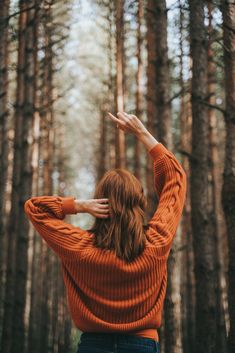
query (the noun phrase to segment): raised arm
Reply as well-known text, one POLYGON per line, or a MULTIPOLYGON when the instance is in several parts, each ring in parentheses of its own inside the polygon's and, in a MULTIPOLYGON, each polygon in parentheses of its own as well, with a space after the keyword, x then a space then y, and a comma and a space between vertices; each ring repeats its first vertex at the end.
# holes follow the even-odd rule
POLYGON ((72 259, 76 257, 79 248, 83 248, 80 242, 86 230, 76 227, 63 221, 63 220, 67 214, 88 213, 97 218, 109 218, 109 207, 107 198, 97 199, 80 200, 73 197, 45 196, 40 196, 38 197, 33 197, 26 201, 24 205, 24 209, 27 216, 33 225, 34 227, 51 248, 63 259, 72 259))
POLYGON ((149 226, 146 235, 150 241, 155 247, 159 256, 168 256, 172 243, 175 234, 179 223, 184 205, 186 193, 186 174, 183 168, 177 160, 173 153, 168 150, 163 144, 158 142, 145 127, 139 119, 135 115, 131 115, 124 112, 119 112, 116 117, 109 113, 109 117, 116 123, 118 128, 122 129, 123 131, 132 133, 144 144, 153 160, 154 176, 154 185, 159 198, 158 206, 152 218, 148 224, 149 226))
POLYGON ((63 259, 68 258, 73 259, 76 255, 76 253, 80 245, 79 243, 85 231, 78 227, 76 227, 63 221, 66 214, 76 214, 78 211, 76 207, 75 198, 73 197, 45 196, 40 196, 38 197, 33 197, 27 200, 24 205, 24 209, 27 216, 37 231, 47 243, 52 250, 59 255, 59 257, 63 259))
POLYGON ((185 201, 186 194, 187 180, 185 171, 172 152, 170 152, 162 143, 157 143, 148 152, 153 159, 154 177, 154 184, 159 200, 157 208, 152 218, 148 223, 149 227, 146 234, 149 239, 156 247, 158 255, 161 256, 169 255, 171 247, 182 213, 185 201))

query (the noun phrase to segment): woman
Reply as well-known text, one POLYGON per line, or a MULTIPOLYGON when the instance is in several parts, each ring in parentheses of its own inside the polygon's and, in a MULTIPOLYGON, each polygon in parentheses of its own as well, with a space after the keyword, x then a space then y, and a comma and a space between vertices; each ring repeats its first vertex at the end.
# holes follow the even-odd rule
POLYGON ((59 257, 61 261, 62 271, 67 293, 69 308, 74 323, 82 332, 77 353, 109 353, 113 352, 124 353, 161 352, 157 329, 160 325, 167 283, 167 261, 177 227, 181 218, 186 192, 186 174, 174 155, 162 144, 155 139, 136 116, 119 112, 116 117, 109 113, 111 120, 123 131, 133 133, 145 146, 153 161, 154 177, 154 184, 159 201, 157 209, 148 224, 144 226, 144 215, 146 201, 141 184, 135 177, 125 169, 119 168, 107 171, 97 185, 93 200, 79 200, 74 197, 45 196, 33 197, 25 202, 25 212, 37 231, 59 257), (66 214, 75 214, 85 211, 96 217, 93 229, 85 230, 62 221, 66 214))

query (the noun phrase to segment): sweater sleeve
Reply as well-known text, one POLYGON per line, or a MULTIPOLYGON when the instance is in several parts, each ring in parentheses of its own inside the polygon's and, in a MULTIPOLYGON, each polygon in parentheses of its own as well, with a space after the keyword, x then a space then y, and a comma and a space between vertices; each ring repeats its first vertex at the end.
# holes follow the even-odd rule
POLYGON ((36 230, 54 252, 59 255, 60 258, 74 258, 79 246, 79 241, 82 237, 85 231, 78 227, 76 227, 63 221, 67 213, 68 214, 76 214, 75 203, 75 197, 44 196, 37 197, 33 197, 27 200, 24 205, 24 211, 36 230))
POLYGON ((185 171, 172 152, 170 152, 162 143, 158 143, 149 150, 149 155, 153 158, 154 180, 154 184, 159 200, 157 208, 153 216, 149 222, 148 225, 147 235, 156 248, 158 256, 168 256, 171 248, 172 242, 182 215, 186 194, 187 185, 186 184, 187 180, 185 171))

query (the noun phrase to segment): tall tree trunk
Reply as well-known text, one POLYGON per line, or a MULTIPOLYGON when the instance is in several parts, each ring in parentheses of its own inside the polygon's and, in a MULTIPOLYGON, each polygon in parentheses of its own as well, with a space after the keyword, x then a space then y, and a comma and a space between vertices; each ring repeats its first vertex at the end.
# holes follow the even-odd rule
POLYGON ((62 279, 63 278, 59 278, 59 272, 60 266, 59 259, 57 259, 54 255, 52 258, 52 265, 51 263, 52 269, 52 274, 51 278, 52 278, 51 284, 52 288, 52 320, 51 324, 52 328, 52 337, 51 342, 52 352, 55 353, 58 351, 58 336, 59 320, 58 315, 59 295, 59 283, 62 279))
MULTIPOLYGON (((143 73, 142 50, 142 45, 143 39, 141 29, 143 18, 143 0, 139 0, 138 2, 137 23, 138 26, 137 31, 137 62, 138 60, 136 83, 136 116, 141 120, 143 112, 143 98, 142 79, 143 73)), ((141 150, 142 144, 141 144, 139 139, 135 138, 135 155, 134 172, 135 176, 139 179, 141 178, 141 163, 140 165, 141 150)))
MULTIPOLYGON (((185 263, 182 259, 182 266, 185 272, 186 290, 185 297, 182 297, 182 306, 185 300, 186 314, 186 332, 183 332, 185 336, 184 347, 184 351, 191 353, 194 351, 195 341, 195 312, 196 300, 195 285, 194 262, 194 258, 193 243, 191 221, 191 206, 190 202, 191 198, 191 192, 189 187, 188 190, 185 205, 185 209, 183 221, 183 225, 182 234, 185 234, 186 250, 185 259, 185 263)), ((185 118, 182 122, 183 125, 181 131, 185 131, 185 140, 182 142, 183 146, 187 146, 187 149, 183 148, 185 152, 191 153, 191 139, 192 117, 191 100, 190 102, 191 95, 188 95, 186 106, 185 118)), ((183 165, 188 175, 187 177, 189 186, 190 182, 190 162, 188 158, 183 160, 183 165)), ((184 331, 184 326, 181 330, 184 331)), ((181 245, 184 247, 184 244, 181 245)))
POLYGON ((172 140, 171 121, 170 91, 170 80, 169 61, 168 56, 167 33, 167 17, 166 0, 158 0, 155 4, 154 9, 156 36, 155 35, 156 47, 156 55, 155 68, 156 72, 155 76, 156 80, 156 88, 155 101, 157 112, 157 117, 154 121, 154 131, 164 145, 166 145, 169 149, 173 148, 172 140))
MULTIPOLYGON (((123 71, 124 64, 123 60, 124 56, 124 0, 116 0, 116 111, 124 111, 124 100, 123 83, 124 69, 123 71)), ((125 160, 125 132, 117 127, 116 132, 116 168, 120 167, 125 168, 126 161, 125 160)))
MULTIPOLYGON (((182 217, 182 233, 183 237, 181 246, 182 254, 181 269, 180 267, 181 277, 181 301, 182 313, 181 317, 182 321, 182 344, 183 348, 182 351, 190 353, 193 346, 194 348, 195 326, 195 315, 194 317, 195 307, 194 274, 193 269, 194 261, 192 243, 192 239, 190 199, 190 189, 189 187, 186 196, 184 211, 182 217)), ((180 104, 180 148, 182 155, 182 164, 187 175, 187 180, 188 186, 190 181, 190 168, 189 159, 187 153, 191 153, 191 134, 192 122, 190 98, 190 94, 187 93, 186 88, 186 82, 184 80, 184 74, 185 66, 183 58, 185 54, 184 49, 185 48, 184 44, 186 39, 187 33, 184 28, 187 27, 187 23, 183 9, 183 5, 182 0, 178 0, 179 10, 179 27, 180 37, 179 39, 180 55, 179 59, 180 63, 180 89, 181 93, 180 104)), ((191 86, 191 81, 189 78, 188 82, 191 86)))
POLYGON ((21 159, 22 145, 23 115, 24 96, 25 98, 24 81, 25 57, 26 34, 27 22, 27 12, 23 11, 27 6, 26 1, 21 1, 20 8, 22 11, 19 18, 18 37, 18 65, 16 101, 15 114, 15 123, 14 150, 13 173, 12 185, 11 206, 10 216, 8 228, 7 260, 7 266, 5 296, 4 306, 3 329, 1 347, 1 351, 5 353, 11 353, 12 337, 13 312, 14 296, 15 263, 16 249, 16 239, 19 226, 19 219, 24 217, 22 200, 20 200, 21 178, 21 159))
POLYGON ((226 107, 225 117, 226 131, 226 138, 225 161, 223 177, 224 176, 222 192, 222 201, 227 229, 229 258, 228 279, 228 300, 230 327, 228 341, 228 347, 229 353, 235 352, 235 236, 234 238, 235 230, 235 148, 235 5, 233 0, 222 0, 223 25, 224 55, 225 79, 226 107))
MULTIPOLYGON (((115 50, 116 44, 115 31, 114 26, 116 29, 115 18, 115 1, 109 1, 108 4, 107 18, 108 24, 107 42, 108 54, 108 83, 107 88, 108 106, 109 104, 108 110, 116 109, 116 90, 115 86, 116 86, 114 71, 115 59, 115 50)), ((116 139, 115 140, 116 134, 116 127, 110 119, 106 120, 107 130, 107 143, 108 147, 107 160, 107 168, 115 168, 116 163, 115 161, 116 147, 115 143, 116 139)))
MULTIPOLYGON (((170 95, 170 82, 167 39, 167 21, 166 2, 163 0, 157 2, 150 0, 147 3, 147 43, 148 57, 147 76, 148 80, 147 93, 147 103, 148 129, 165 145, 172 150, 171 118, 170 95)), ((164 309, 164 316, 161 327, 158 331, 162 349, 164 348, 166 353, 180 352, 181 348, 181 329, 180 306, 180 254, 179 249, 181 242, 180 236, 176 236, 168 261, 168 283, 164 309), (163 324, 164 326, 164 335, 163 332, 163 324)), ((151 161, 148 161, 147 170, 147 192, 148 210, 149 214, 153 212, 156 207, 156 197, 154 189, 151 187, 152 181, 152 170, 151 161)))
MULTIPOLYGON (((224 274, 223 271, 224 265, 222 249, 222 231, 220 219, 220 214, 222 213, 221 200, 221 180, 220 178, 221 172, 219 164, 218 147, 217 116, 213 108, 208 108, 209 128, 209 179, 211 182, 209 183, 211 199, 210 200, 210 210, 216 239, 215 248, 215 259, 217 271, 216 272, 217 289, 216 293, 217 299, 217 323, 216 346, 218 351, 226 352, 227 350, 225 319, 225 314, 222 295, 223 295, 222 288, 222 283, 224 274)), ((216 103, 216 67, 213 59, 214 55, 212 45, 212 35, 213 31, 212 22, 212 3, 208 3, 208 13, 209 17, 208 28, 209 37, 208 46, 208 89, 209 103, 214 107, 216 103)))
MULTIPOLYGON (((53 101, 53 56, 52 39, 53 29, 51 24, 52 22, 52 9, 53 1, 49 4, 44 3, 43 22, 44 57, 42 63, 42 85, 41 118, 41 129, 42 133, 41 144, 41 157, 43 161, 42 189, 43 194, 48 195, 53 195, 53 182, 52 178, 53 168, 54 131, 54 115, 52 103, 53 101)), ((52 332, 52 290, 51 286, 52 280, 52 268, 54 255, 43 239, 42 241, 42 260, 41 264, 42 282, 42 301, 41 306, 42 314, 41 318, 40 343, 40 348, 41 352, 46 352, 51 344, 52 332)))
POLYGON ((99 137, 100 135, 99 148, 99 161, 98 168, 97 179, 100 180, 106 170, 106 151, 107 143, 106 145, 107 131, 107 127, 106 123, 107 119, 105 116, 107 114, 105 110, 102 105, 100 108, 100 130, 99 137))
MULTIPOLYGON (((4 207, 6 199, 5 198, 7 177, 8 153, 8 110, 7 106, 8 96, 8 49, 8 22, 7 18, 9 14, 9 0, 1 0, 0 23, 0 31, 1 35, 0 48, 0 281, 1 285, 0 292, 0 327, 2 327, 3 310, 4 282, 4 274, 5 270, 4 268, 5 258, 3 253, 3 249, 5 249, 6 242, 5 221, 6 217, 5 212, 5 207, 4 207)), ((0 330, 0 342, 1 340, 1 328, 0 330)))
MULTIPOLYGON (((20 177, 19 202, 20 214, 17 233, 16 254, 16 273, 14 291, 15 296, 13 313, 17 320, 13 319, 12 326, 13 337, 12 338, 12 352, 20 351, 25 352, 25 315, 26 293, 28 258, 28 247, 29 223, 25 216, 23 207, 25 200, 31 196, 32 192, 33 171, 32 166, 33 138, 33 130, 35 114, 36 82, 37 72, 36 73, 37 53, 37 41, 38 9, 27 10, 27 20, 25 38, 25 51, 24 74, 24 86, 23 123, 22 140, 20 164, 20 177)), ((33 7, 37 4, 36 0, 27 1, 27 6, 33 7)), ((20 4, 24 9, 26 3, 22 0, 20 4)))
POLYGON ((204 1, 200 0, 189 0, 190 14, 190 45, 193 63, 192 70, 192 147, 191 170, 191 199, 193 244, 195 259, 196 305, 196 329, 195 352, 200 353, 213 353, 216 349, 215 345, 216 339, 216 316, 217 306, 215 293, 216 289, 215 246, 215 235, 213 231, 213 221, 210 216, 209 208, 208 183, 208 153, 209 149, 208 140, 208 109, 206 105, 207 95, 207 70, 208 66, 207 57, 207 35, 205 26, 204 1))
MULTIPOLYGON (((147 36, 147 100, 147 128, 158 140, 159 136, 158 131, 154 131, 153 122, 157 120, 156 97, 156 43, 156 22, 154 16, 155 0, 148 0, 146 10, 147 36)), ((146 178, 147 200, 147 213, 150 217, 153 213, 156 207, 157 199, 156 193, 154 189, 153 178, 153 171, 152 162, 150 158, 146 155, 147 164, 146 167, 146 178)))
MULTIPOLYGON (((40 240, 35 230, 31 226, 30 231, 30 237, 32 244, 32 254, 29 259, 30 281, 31 284, 30 289, 30 297, 28 327, 28 335, 27 352, 29 353, 33 351, 35 353, 39 353, 39 340, 40 336, 38 335, 40 324, 40 315, 39 311, 40 295, 39 297, 40 290, 39 285, 40 273, 39 269, 40 259, 40 240), (39 272, 39 277, 34 275, 39 272)), ((35 115, 34 135, 33 154, 32 162, 33 172, 33 182, 32 195, 39 195, 39 175, 38 171, 39 167, 39 144, 40 122, 40 116, 38 112, 35 115)))
MULTIPOLYGON (((155 97, 157 116, 153 122, 154 126, 154 132, 159 136, 159 140, 170 149, 174 148, 172 142, 171 119, 170 94, 170 81, 167 36, 167 19, 166 0, 161 0, 154 4, 153 11, 155 19, 155 28, 156 32, 155 36, 156 46, 156 59, 155 63, 156 79, 156 92, 155 97)), ((164 306, 164 328, 165 353, 178 353, 182 350, 181 335, 181 317, 180 276, 180 270, 181 252, 179 251, 181 244, 180 227, 175 238, 168 261, 168 282, 166 296, 164 306)))
MULTIPOLYGON (((148 129, 163 143, 172 150, 170 94, 169 90, 170 84, 167 37, 167 21, 166 4, 164 0, 156 2, 149 0, 147 4, 147 38, 148 60, 147 75, 148 79, 147 94, 148 129)), ((163 338, 162 327, 159 331, 161 344, 164 345, 166 352, 178 352, 181 348, 180 295, 180 284, 179 277, 180 253, 178 249, 181 243, 179 235, 175 240, 169 257, 168 266, 168 285, 164 309, 164 323, 165 329, 163 338)), ((150 172, 152 168, 149 160, 147 171, 147 186, 149 210, 153 211, 156 206, 156 198, 154 191, 151 187, 152 179, 150 172)))
MULTIPOLYGON (((58 343, 57 341, 58 347, 58 353, 67 353, 70 349, 71 341, 70 343, 71 337, 71 333, 72 323, 70 315, 68 311, 68 306, 66 292, 65 287, 62 276, 61 267, 57 261, 59 267, 58 276, 58 284, 57 288, 58 294, 58 343)), ((59 195, 64 196, 65 188, 66 185, 65 180, 65 176, 64 172, 66 168, 64 161, 65 141, 65 136, 64 125, 59 126, 59 135, 56 141, 58 141, 58 152, 59 152, 57 161, 59 177, 58 192, 59 195)))

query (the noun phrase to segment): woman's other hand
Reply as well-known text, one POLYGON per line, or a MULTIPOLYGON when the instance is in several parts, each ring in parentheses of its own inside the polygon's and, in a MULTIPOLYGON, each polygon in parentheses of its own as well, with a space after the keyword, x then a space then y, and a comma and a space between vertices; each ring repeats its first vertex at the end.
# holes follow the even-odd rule
POLYGON ((107 197, 102 199, 97 199, 79 200, 75 200, 76 209, 77 213, 88 213, 95 217, 100 218, 108 218, 109 216, 109 206, 107 197))
POLYGON ((116 117, 110 113, 108 111, 109 116, 117 126, 119 128, 125 132, 133 133, 134 134, 138 137, 140 135, 144 132, 147 132, 147 130, 140 120, 134 115, 125 113, 126 112, 118 112, 116 117))

